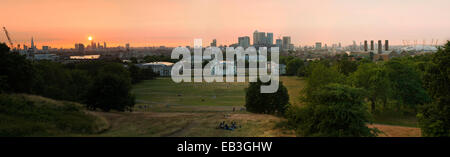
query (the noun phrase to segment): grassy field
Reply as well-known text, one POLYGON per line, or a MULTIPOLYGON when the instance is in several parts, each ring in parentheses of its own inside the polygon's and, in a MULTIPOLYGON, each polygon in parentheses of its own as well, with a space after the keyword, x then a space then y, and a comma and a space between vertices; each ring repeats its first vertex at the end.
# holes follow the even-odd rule
MULTIPOLYGON (((245 89, 248 85, 248 82, 242 83, 237 82, 229 83, 224 82, 218 83, 197 83, 193 82, 183 83, 174 83, 169 77, 165 77, 161 78, 158 78, 154 80, 145 81, 134 86, 132 91, 136 96, 136 105, 135 109, 139 111, 173 111, 180 112, 184 111, 195 112, 199 112, 232 111, 234 107, 238 111, 245 106, 245 89)), ((281 77, 281 80, 288 90, 291 104, 300 105, 300 102, 298 98, 303 85, 303 79, 296 77, 281 77)))
MULTIPOLYGON (((22 115, 12 114, 11 105, 7 108, 9 112, 0 113, 2 120, 0 124, 0 136, 4 136, 8 133, 23 131, 20 136, 97 136, 112 137, 121 136, 141 137, 145 136, 150 137, 258 137, 288 137, 295 136, 294 131, 285 127, 286 119, 270 115, 249 113, 245 109, 245 89, 249 83, 173 83, 170 78, 158 78, 154 80, 144 81, 134 86, 132 91, 136 96, 136 104, 133 112, 96 112, 81 110, 81 104, 53 100, 37 96, 25 95, 15 95, 14 97, 23 97, 24 102, 18 102, 23 105, 31 102, 33 108, 31 110, 40 111, 35 113, 27 112, 22 115), (236 122, 239 128, 233 131, 216 128, 222 120, 227 123, 236 122), (28 126, 35 126, 43 128, 38 132, 32 132, 28 126), (40 113, 50 116, 43 123, 40 113), (73 111, 66 108, 69 106, 75 106, 73 111), (25 125, 18 126, 14 123, 25 125), (33 117, 28 119, 22 117, 33 117)), ((385 132, 379 136, 420 136, 420 129, 414 127, 416 120, 412 118, 402 118, 386 115, 379 115, 374 117, 377 124, 369 125, 385 132)), ((304 79, 296 77, 281 77, 281 80, 288 90, 291 104, 296 105, 302 105, 298 98, 304 85, 304 79)))

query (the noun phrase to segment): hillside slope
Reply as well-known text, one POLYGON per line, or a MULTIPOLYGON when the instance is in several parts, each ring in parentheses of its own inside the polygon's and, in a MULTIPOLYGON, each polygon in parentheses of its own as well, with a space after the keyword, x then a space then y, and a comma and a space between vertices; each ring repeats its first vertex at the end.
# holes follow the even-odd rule
POLYGON ((65 101, 58 101, 38 96, 23 94, 0 94, 0 136, 14 136, 12 137, 21 136, 64 136, 70 134, 89 133, 97 133, 105 130, 110 126, 104 118, 92 114, 84 110, 82 105, 77 103, 65 101))

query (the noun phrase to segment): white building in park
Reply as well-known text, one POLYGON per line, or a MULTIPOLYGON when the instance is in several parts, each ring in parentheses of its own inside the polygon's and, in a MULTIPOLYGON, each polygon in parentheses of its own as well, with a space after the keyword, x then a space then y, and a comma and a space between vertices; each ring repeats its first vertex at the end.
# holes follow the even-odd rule
POLYGON ((147 63, 137 64, 138 67, 143 68, 152 68, 153 72, 157 73, 161 76, 170 76, 171 74, 171 70, 174 63, 168 62, 149 62, 151 63, 147 63))
POLYGON ((217 62, 213 62, 212 66, 210 68, 211 75, 217 75, 215 76, 222 75, 233 75, 237 74, 237 70, 235 65, 234 62, 228 61, 221 61, 217 62), (222 65, 222 69, 220 65, 220 63, 222 65))

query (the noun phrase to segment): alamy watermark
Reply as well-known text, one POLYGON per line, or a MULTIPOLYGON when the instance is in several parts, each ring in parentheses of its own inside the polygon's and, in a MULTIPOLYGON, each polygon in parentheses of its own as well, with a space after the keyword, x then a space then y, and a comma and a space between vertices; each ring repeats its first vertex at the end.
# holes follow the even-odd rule
POLYGON ((206 47, 203 53, 202 40, 200 39, 194 39, 194 51, 193 56, 188 48, 184 47, 177 47, 172 50, 171 59, 179 59, 182 55, 182 59, 173 65, 171 72, 171 77, 173 81, 177 83, 184 82, 197 82, 224 82, 224 75, 225 77, 225 82, 235 82, 235 77, 238 82, 245 82, 247 75, 250 82, 256 82, 258 78, 259 80, 264 83, 270 82, 270 85, 261 85, 261 93, 274 93, 278 90, 279 84, 279 47, 271 47, 270 52, 270 62, 268 62, 267 47, 259 47, 258 54, 255 47, 249 47, 245 49, 240 46, 236 48, 232 47, 226 47, 226 58, 225 60, 221 49, 217 47, 206 47), (203 64, 206 61, 207 63, 204 67, 203 64), (246 63, 248 63, 248 67, 246 67, 246 63))

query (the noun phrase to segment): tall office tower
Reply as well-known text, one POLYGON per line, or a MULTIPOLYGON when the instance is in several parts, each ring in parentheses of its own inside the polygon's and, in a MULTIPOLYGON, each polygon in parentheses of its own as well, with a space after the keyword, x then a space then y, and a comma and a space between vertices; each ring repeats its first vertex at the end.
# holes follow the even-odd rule
POLYGON ((75 45, 75 49, 79 52, 84 52, 84 48, 85 48, 84 44, 80 43, 76 43, 75 45))
POLYGON ((36 48, 34 44, 34 40, 32 36, 31 41, 31 47, 30 48, 34 50, 36 49, 34 48, 36 48))
POLYGON ((265 45, 267 43, 266 34, 265 32, 259 32, 258 35, 258 44, 261 45, 265 45))
POLYGON ((261 45, 266 44, 266 37, 265 32, 258 32, 256 29, 255 32, 253 34, 253 45, 261 45))
POLYGON ((338 47, 339 48, 343 47, 342 46, 340 41, 338 47))
POLYGON ((378 40, 378 54, 381 54, 382 52, 382 41, 380 40, 378 40))
POLYGON ((290 50, 293 48, 290 47, 291 43, 291 37, 289 36, 283 36, 283 45, 282 43, 283 47, 284 45, 283 50, 290 50))
POLYGON ((315 45, 315 49, 317 50, 322 49, 322 43, 320 42, 316 42, 315 45))
POLYGON ((324 49, 328 49, 328 47, 326 43, 324 46, 324 49))
POLYGON ((91 41, 91 49, 96 49, 96 43, 93 41, 91 41))
POLYGON ((103 48, 105 48, 106 50, 107 46, 106 42, 105 41, 103 44, 103 48))
POLYGON ((385 51, 389 51, 389 41, 387 40, 385 40, 385 51))
POLYGON ((100 43, 101 42, 97 43, 97 48, 100 48, 101 47, 100 43))
POLYGON ((209 45, 212 47, 217 47, 217 43, 216 39, 213 39, 212 43, 209 45))
POLYGON ((367 53, 368 49, 368 44, 367 40, 364 40, 364 51, 366 51, 367 53))
POLYGON ((273 45, 273 33, 269 33, 268 31, 267 35, 266 44, 270 46, 273 45))
POLYGON ((280 49, 278 50, 283 50, 283 43, 282 39, 276 39, 276 46, 280 49))
POLYGON ((372 52, 374 49, 374 41, 373 40, 369 41, 371 42, 370 49, 372 52))
POLYGON ((243 47, 244 48, 248 48, 250 45, 250 38, 247 36, 243 36, 245 37, 240 37, 238 38, 238 42, 239 46, 243 47))
POLYGON ((259 33, 256 29, 255 32, 253 34, 253 45, 258 45, 259 43, 259 33))
POLYGON ((130 49, 130 44, 128 43, 126 43, 126 50, 129 51, 130 49))
POLYGON ((356 41, 353 41, 352 51, 353 49, 355 51, 357 46, 356 43, 356 41))

